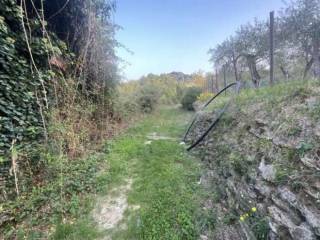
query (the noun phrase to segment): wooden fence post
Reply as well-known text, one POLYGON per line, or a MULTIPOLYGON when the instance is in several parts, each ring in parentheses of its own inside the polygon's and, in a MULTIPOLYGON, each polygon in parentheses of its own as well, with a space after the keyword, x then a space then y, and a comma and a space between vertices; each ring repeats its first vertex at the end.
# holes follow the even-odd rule
MULTIPOLYGON (((226 74, 226 65, 223 65, 223 73, 224 83, 224 87, 225 89, 227 85, 226 74)), ((225 94, 226 96, 226 92, 225 90, 225 94)))
POLYGON ((274 81, 274 11, 273 11, 271 12, 270 13, 270 31, 269 35, 270 47, 270 85, 273 85, 274 81))
POLYGON ((218 72, 216 68, 215 72, 216 78, 215 84, 216 92, 219 92, 219 87, 218 80, 219 82, 218 76, 218 72))

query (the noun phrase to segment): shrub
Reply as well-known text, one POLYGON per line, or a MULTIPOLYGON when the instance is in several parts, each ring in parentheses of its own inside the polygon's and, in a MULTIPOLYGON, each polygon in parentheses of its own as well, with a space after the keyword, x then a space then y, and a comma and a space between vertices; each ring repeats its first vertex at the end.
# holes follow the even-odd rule
POLYGON ((142 112, 149 113, 153 111, 155 106, 158 102, 160 95, 159 91, 153 87, 151 86, 144 86, 138 91, 137 96, 137 102, 142 112))
POLYGON ((207 92, 206 93, 202 93, 198 96, 197 100, 201 101, 202 102, 206 102, 214 96, 216 94, 207 92))
POLYGON ((116 109, 115 115, 116 113, 117 118, 125 120, 127 120, 131 119, 135 116, 140 112, 140 108, 137 102, 137 97, 136 95, 131 93, 131 94, 124 95, 120 95, 116 98, 114 100, 114 109, 116 109))
POLYGON ((187 89, 181 101, 182 107, 187 110, 194 110, 193 104, 197 99, 200 95, 202 90, 196 87, 191 87, 187 89))

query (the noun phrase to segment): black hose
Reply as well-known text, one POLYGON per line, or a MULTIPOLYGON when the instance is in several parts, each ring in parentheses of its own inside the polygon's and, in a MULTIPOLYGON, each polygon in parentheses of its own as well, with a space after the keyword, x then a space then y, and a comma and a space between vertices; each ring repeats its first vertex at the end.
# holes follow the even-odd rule
MULTIPOLYGON (((188 146, 187 151, 189 151, 193 149, 195 147, 201 142, 203 141, 203 140, 209 133, 219 121, 229 106, 231 102, 232 98, 223 108, 218 116, 204 133, 189 147, 188 146)), ((201 109, 201 111, 205 109, 210 103, 229 88, 235 85, 237 85, 236 93, 238 93, 240 88, 240 82, 236 82, 230 84, 224 88, 217 94, 208 101, 201 109)), ((184 141, 186 141, 186 139, 191 129, 196 121, 198 113, 196 115, 188 128, 184 137, 184 141)))
MULTIPOLYGON (((232 83, 230 84, 224 88, 214 96, 204 105, 203 106, 200 111, 202 111, 216 98, 224 92, 229 88, 233 86, 238 83, 232 83)), ((193 119, 191 123, 190 122, 189 127, 186 132, 183 139, 184 143, 186 140, 187 136, 195 122, 197 118, 198 114, 196 114, 196 115, 193 119)))
MULTIPOLYGON (((200 111, 202 111, 216 98, 224 92, 229 88, 237 84, 238 83, 231 83, 220 91, 214 96, 205 104, 202 107, 200 111)), ((194 117, 192 121, 189 125, 189 127, 186 132, 184 136, 183 141, 186 141, 186 138, 191 129, 195 122, 197 118, 198 114, 197 113, 195 117, 194 117)))

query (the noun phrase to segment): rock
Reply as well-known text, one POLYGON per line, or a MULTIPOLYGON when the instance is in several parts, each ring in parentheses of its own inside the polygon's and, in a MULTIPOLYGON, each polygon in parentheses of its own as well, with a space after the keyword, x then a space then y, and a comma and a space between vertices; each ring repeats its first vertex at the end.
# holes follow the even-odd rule
POLYGON ((294 228, 291 233, 293 237, 293 239, 300 240, 315 240, 316 238, 315 236, 310 229, 309 226, 303 223, 301 225, 294 228))
POLYGON ((205 235, 200 235, 200 239, 203 240, 208 240, 209 238, 205 235))
POLYGON ((287 212, 288 216, 295 225, 300 225, 302 223, 302 219, 301 218, 295 210, 291 208, 290 207, 287 203, 282 200, 278 198, 274 195, 271 196, 272 200, 277 207, 287 212))
POLYGON ((256 190, 262 195, 265 196, 270 196, 272 191, 272 188, 268 186, 263 182, 260 180, 258 180, 255 185, 254 188, 256 190))
POLYGON ((14 218, 10 216, 6 213, 4 212, 5 213, 1 213, 0 216, 0 226, 1 226, 6 223, 10 221, 14 220, 14 218))
POLYGON ((257 118, 256 117, 255 122, 258 127, 263 127, 268 125, 268 122, 266 120, 259 118, 257 118))
POLYGON ((247 239, 240 229, 239 230, 235 227, 237 226, 229 226, 225 225, 222 227, 218 227, 216 230, 212 239, 219 240, 247 240, 247 239))
POLYGON ((314 228, 315 232, 319 237, 320 235, 320 214, 314 209, 311 210, 305 205, 300 202, 294 193, 291 192, 288 188, 284 187, 279 190, 279 194, 281 198, 281 199, 289 203, 291 207, 300 211, 300 212, 305 218, 307 223, 313 228, 314 228))
POLYGON ((320 191, 316 190, 312 188, 307 187, 305 188, 304 189, 305 193, 307 194, 315 200, 315 201, 320 202, 320 191))
POLYGON ((314 130, 315 135, 318 137, 320 137, 320 125, 317 125, 314 130))
POLYGON ((252 240, 256 239, 253 233, 250 229, 248 225, 246 223, 242 222, 240 222, 240 225, 243 233, 245 234, 246 238, 247 239, 252 240))
POLYGON ((259 170, 263 179, 271 182, 275 179, 276 173, 276 171, 271 163, 270 165, 265 164, 265 160, 263 158, 259 166, 259 170))
POLYGON ((313 97, 315 96, 305 99, 306 102, 308 107, 309 108, 313 109, 318 103, 318 101, 317 97, 313 97))
POLYGON ((271 217, 276 223, 277 224, 272 225, 272 229, 275 233, 279 235, 280 239, 288 239, 288 236, 281 236, 280 231, 281 231, 281 227, 285 227, 289 232, 291 236, 292 239, 297 240, 315 240, 316 238, 309 226, 304 223, 300 224, 301 225, 296 225, 292 222, 290 217, 285 212, 274 206, 269 206, 268 211, 271 217))
POLYGON ((302 163, 306 166, 310 168, 313 168, 319 171, 320 171, 320 164, 319 160, 318 160, 314 158, 310 158, 306 156, 305 156, 301 158, 302 163))

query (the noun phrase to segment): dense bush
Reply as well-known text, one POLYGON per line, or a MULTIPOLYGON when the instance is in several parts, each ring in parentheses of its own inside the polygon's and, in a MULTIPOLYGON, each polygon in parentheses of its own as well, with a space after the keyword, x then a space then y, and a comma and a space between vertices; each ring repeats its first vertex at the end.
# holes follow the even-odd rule
POLYGON ((161 99, 165 97, 162 89, 152 83, 148 82, 138 81, 131 81, 124 83, 120 84, 118 88, 118 95, 116 99, 114 99, 114 107, 117 111, 119 118, 125 120, 137 116, 141 113, 149 113, 153 111, 157 103, 163 103, 161 99))
POLYGON ((114 100, 114 109, 116 109, 115 115, 116 114, 118 118, 118 119, 122 119, 124 121, 131 120, 134 118, 133 117, 137 116, 137 113, 140 113, 140 109, 138 104, 137 101, 137 97, 136 95, 131 93, 132 94, 121 95, 123 94, 118 94, 118 95, 114 100))
POLYGON ((158 102, 160 95, 159 91, 153 86, 143 86, 139 91, 137 97, 137 102, 139 106, 141 111, 145 113, 149 113, 153 111, 155 107, 155 106, 158 102))
POLYGON ((199 97, 201 93, 201 89, 200 89, 196 87, 189 87, 185 92, 181 101, 182 107, 187 110, 194 110, 193 104, 197 99, 199 97))

